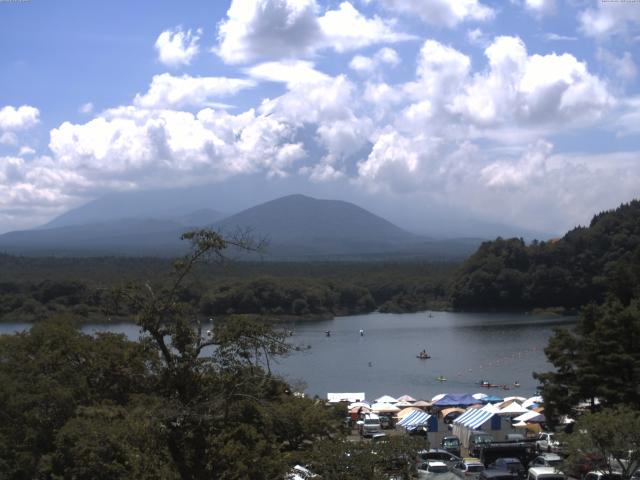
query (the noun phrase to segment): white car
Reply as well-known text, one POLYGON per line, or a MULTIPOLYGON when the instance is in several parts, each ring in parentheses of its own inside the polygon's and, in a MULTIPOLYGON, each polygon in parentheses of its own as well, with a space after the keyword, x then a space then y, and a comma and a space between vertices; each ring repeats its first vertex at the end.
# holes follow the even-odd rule
POLYGON ((550 432, 541 432, 538 436, 536 443, 536 449, 540 452, 551 452, 558 453, 561 449, 561 445, 559 441, 554 438, 554 433, 550 432))
POLYGON ((441 461, 431 460, 430 461, 426 461, 419 465, 417 469, 417 478, 423 480, 459 480, 456 475, 449 471, 447 464, 441 461))
POLYGON ((295 465, 291 470, 285 477, 285 480, 306 480, 311 479, 318 478, 318 476, 307 469, 307 468, 300 465, 295 465))
POLYGON ((584 480, 623 480, 623 475, 619 472, 610 472, 612 473, 601 471, 590 471, 584 476, 584 480))
POLYGON ((568 478, 564 474, 553 467, 533 467, 528 470, 527 480, 565 480, 568 478))
POLYGON ((529 465, 530 468, 535 467, 558 467, 562 462, 562 458, 559 454, 545 452, 541 454, 530 462, 529 465))

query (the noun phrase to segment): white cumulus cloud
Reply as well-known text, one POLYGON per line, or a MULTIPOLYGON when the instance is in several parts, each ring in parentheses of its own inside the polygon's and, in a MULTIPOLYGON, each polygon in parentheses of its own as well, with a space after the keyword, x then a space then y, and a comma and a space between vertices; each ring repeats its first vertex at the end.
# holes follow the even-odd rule
POLYGON ((382 0, 383 4, 390 10, 416 16, 425 22, 432 25, 445 25, 449 27, 454 27, 463 22, 468 21, 483 21, 491 19, 495 16, 495 11, 491 8, 477 0, 431 0, 427 1, 421 0, 382 0))
POLYGON ((413 36, 395 31, 393 22, 375 16, 370 18, 363 15, 350 2, 344 1, 335 10, 328 10, 320 16, 320 9, 315 0, 233 0, 227 13, 227 18, 218 25, 218 46, 213 50, 226 62, 232 64, 246 63, 261 59, 283 60, 308 56, 319 50, 329 48, 342 52, 382 43, 391 43, 413 39, 413 36))
POLYGON ((240 90, 253 87, 256 83, 248 79, 244 79, 221 77, 193 77, 188 75, 174 76, 168 73, 153 76, 149 90, 144 94, 137 94, 133 102, 137 106, 147 108, 181 108, 189 106, 204 107, 219 98, 236 94, 240 90))
POLYGON ((626 34, 637 35, 640 30, 640 8, 632 2, 597 2, 596 8, 588 8, 578 14, 578 18, 581 30, 585 35, 602 39, 614 35, 624 35, 626 34))
POLYGON ((401 61, 400 57, 394 49, 388 47, 384 47, 376 52, 372 57, 368 57, 361 55, 357 55, 353 57, 349 65, 350 68, 362 74, 368 74, 372 73, 378 69, 383 65, 394 67, 398 65, 401 61))
POLYGON ((158 37, 155 43, 155 47, 158 53, 158 58, 160 62, 167 66, 174 68, 190 64, 192 60, 199 52, 198 42, 201 34, 201 29, 194 32, 190 29, 185 31, 180 27, 174 29, 163 31, 158 37))
POLYGON ((13 131, 28 129, 36 125, 39 121, 40 112, 37 108, 27 105, 23 105, 17 108, 11 105, 7 105, 0 109, 0 130, 13 131))

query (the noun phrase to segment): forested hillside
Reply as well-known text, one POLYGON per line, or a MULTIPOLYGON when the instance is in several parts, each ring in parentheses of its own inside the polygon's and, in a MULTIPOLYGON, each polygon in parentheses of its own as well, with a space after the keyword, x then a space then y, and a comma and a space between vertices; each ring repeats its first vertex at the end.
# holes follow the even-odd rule
POLYGON ((467 260, 457 273, 451 288, 451 300, 453 308, 460 310, 474 310, 523 309, 557 307, 574 309, 591 302, 601 303, 609 291, 624 300, 632 297, 638 290, 640 283, 640 201, 635 200, 614 210, 601 213, 595 216, 588 227, 577 227, 560 239, 547 242, 537 242, 527 245, 520 239, 501 239, 483 243, 476 253, 467 260))
MULTIPOLYGON (((376 309, 388 312, 402 312, 441 308, 446 305, 448 284, 457 264, 420 262, 350 263, 312 263, 238 262, 237 263, 200 265, 182 289, 182 299, 191 303, 202 316, 237 314, 264 314, 284 316, 329 316, 371 312, 376 309)), ((154 258, 68 258, 20 257, 0 255, 0 321, 38 321, 57 313, 72 313, 88 321, 118 320, 129 314, 117 290, 131 282, 150 282, 160 288, 159 281, 171 268, 170 260, 154 258)))

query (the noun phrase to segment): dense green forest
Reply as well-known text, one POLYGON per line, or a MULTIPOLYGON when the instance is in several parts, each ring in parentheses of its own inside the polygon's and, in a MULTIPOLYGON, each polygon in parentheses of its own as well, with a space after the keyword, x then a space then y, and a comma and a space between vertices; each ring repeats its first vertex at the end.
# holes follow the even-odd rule
POLYGON ((475 254, 468 259, 457 273, 451 287, 451 305, 458 310, 494 310, 505 309, 524 310, 536 308, 561 307, 570 311, 592 302, 599 303, 604 301, 607 292, 613 292, 623 300, 628 299, 638 292, 640 275, 640 201, 635 200, 614 210, 601 213, 595 216, 588 227, 577 227, 560 239, 546 242, 534 242, 527 246, 521 239, 500 239, 483 243, 475 254))
POLYGON ((190 236, 193 251, 166 276, 157 290, 142 282, 133 282, 122 290, 122 298, 144 335, 138 343, 112 333, 85 334, 74 327, 72 315, 50 317, 22 334, 0 336, 0 478, 18 480, 39 478, 87 480, 164 479, 170 480, 231 479, 269 480, 283 478, 292 465, 303 462, 326 478, 342 478, 346 480, 381 480, 393 474, 409 479, 420 442, 407 437, 393 439, 380 445, 348 443, 344 426, 345 405, 327 406, 321 400, 296 394, 288 384, 269 370, 272 359, 291 351, 284 332, 239 316, 217 324, 205 335, 190 322, 198 307, 185 297, 182 287, 188 275, 207 253, 222 251, 220 236, 206 230, 190 236), (214 346, 207 355, 203 349, 214 346))
MULTIPOLYGON (((447 305, 447 289, 451 276, 457 265, 452 263, 407 262, 301 263, 250 262, 240 261, 199 265, 182 288, 182 299, 193 304, 201 316, 239 314, 265 314, 302 317, 329 316, 371 312, 376 309, 387 312, 403 312, 442 308, 447 305)), ((113 320, 128 316, 129 312, 117 292, 131 282, 149 282, 159 287, 171 266, 171 261, 155 258, 129 258, 107 257, 89 258, 21 257, 0 255, 0 321, 39 321, 52 314, 70 313, 90 321, 113 320)))

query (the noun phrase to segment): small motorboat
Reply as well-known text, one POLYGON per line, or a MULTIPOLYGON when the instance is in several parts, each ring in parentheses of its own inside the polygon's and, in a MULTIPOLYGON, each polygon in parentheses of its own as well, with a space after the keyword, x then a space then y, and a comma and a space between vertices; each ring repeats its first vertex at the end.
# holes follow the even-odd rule
POLYGON ((446 377, 445 377, 441 375, 436 378, 436 380, 440 382, 444 382, 447 381, 446 377))
POLYGON ((421 352, 421 353, 417 355, 417 358, 422 359, 430 359, 431 357, 430 355, 425 352, 421 352))

